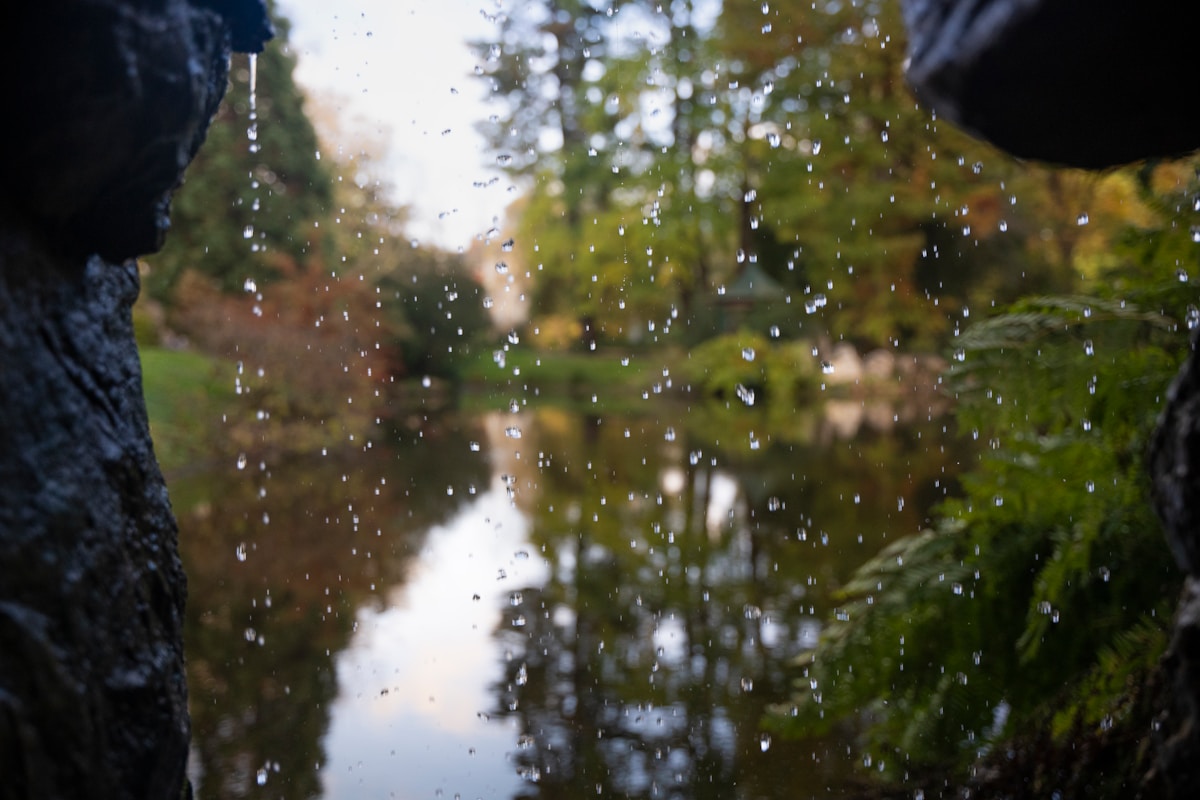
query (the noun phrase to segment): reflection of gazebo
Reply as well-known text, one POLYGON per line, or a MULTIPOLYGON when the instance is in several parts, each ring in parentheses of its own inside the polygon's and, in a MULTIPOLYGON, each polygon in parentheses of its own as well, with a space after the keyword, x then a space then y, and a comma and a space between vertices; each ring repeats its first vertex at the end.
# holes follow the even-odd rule
POLYGON ((740 272, 734 281, 726 287, 724 293, 717 296, 714 301, 719 311, 719 328, 725 332, 736 331, 754 309, 781 298, 784 292, 783 288, 773 279, 762 270, 756 262, 750 262, 740 272))

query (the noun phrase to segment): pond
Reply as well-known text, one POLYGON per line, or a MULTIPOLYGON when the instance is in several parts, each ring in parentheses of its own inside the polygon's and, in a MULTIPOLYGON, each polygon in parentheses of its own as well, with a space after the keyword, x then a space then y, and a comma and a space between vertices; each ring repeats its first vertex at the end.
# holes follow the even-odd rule
POLYGON ((790 411, 785 425, 757 414, 656 405, 651 415, 590 413, 551 407, 412 415, 377 440, 303 458, 242 462, 172 482, 189 585, 187 652, 194 734, 190 773, 199 798, 544 798, 598 796, 701 798, 791 798, 836 796, 854 784, 858 765, 851 729, 825 739, 784 740, 765 731, 762 718, 775 704, 787 705, 798 657, 810 650, 836 606, 836 589, 887 542, 922 529, 935 503, 951 491, 968 450, 935 414, 845 401, 816 411, 790 411))

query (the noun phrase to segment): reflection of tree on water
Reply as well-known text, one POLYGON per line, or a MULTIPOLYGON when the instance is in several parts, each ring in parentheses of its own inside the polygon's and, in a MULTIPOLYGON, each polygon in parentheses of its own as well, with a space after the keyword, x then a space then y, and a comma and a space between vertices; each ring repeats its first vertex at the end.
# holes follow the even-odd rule
POLYGON ((918 530, 928 508, 912 495, 934 483, 952 457, 917 437, 899 433, 831 448, 784 441, 757 450, 718 441, 713 432, 730 433, 727 426, 668 432, 666 426, 644 420, 573 418, 544 411, 526 431, 527 446, 539 452, 536 471, 527 460, 516 500, 533 518, 532 538, 554 568, 549 583, 515 592, 497 635, 508 653, 504 677, 495 687, 499 714, 518 717, 522 735, 514 760, 527 780, 524 797, 643 796, 702 798, 789 796, 806 786, 822 787, 845 767, 846 743, 769 741, 758 726, 766 707, 788 696, 791 659, 814 644, 820 621, 830 609, 830 591, 890 535, 918 530), (905 465, 898 475, 879 474, 880 463, 905 465), (864 502, 859 495, 864 485, 878 489, 864 502))
POLYGON ((332 457, 303 459, 258 472, 254 463, 232 474, 178 482, 173 493, 180 520, 181 548, 190 581, 186 637, 193 731, 191 774, 200 798, 248 797, 265 784, 273 797, 306 798, 321 796, 320 770, 325 760, 322 744, 337 686, 333 659, 352 637, 356 609, 366 603, 378 603, 389 590, 402 584, 429 528, 449 518, 470 496, 469 486, 487 484, 484 459, 430 458, 430 452, 468 453, 471 428, 425 425, 418 435, 401 435, 402 444, 355 452, 352 464, 332 457))

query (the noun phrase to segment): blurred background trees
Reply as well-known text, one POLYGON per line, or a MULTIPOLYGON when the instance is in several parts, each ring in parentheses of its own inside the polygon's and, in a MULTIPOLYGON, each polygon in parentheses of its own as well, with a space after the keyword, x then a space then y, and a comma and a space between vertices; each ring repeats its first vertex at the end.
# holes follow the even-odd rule
POLYGON ((528 0, 500 15, 495 39, 474 44, 495 113, 481 125, 491 148, 483 157, 505 169, 521 191, 504 220, 466 252, 448 253, 409 239, 403 210, 390 203, 372 146, 323 146, 311 102, 294 83, 286 20, 256 67, 237 59, 219 119, 175 200, 174 229, 165 250, 147 259, 139 329, 145 344, 189 345, 214 359, 214 374, 235 405, 220 434, 242 451, 273 444, 301 448, 354 437, 402 407, 403 387, 455 377, 463 363, 522 342, 544 350, 655 352, 683 384, 734 409, 756 392, 784 405, 812 402, 822 371, 815 357, 837 343, 908 354, 946 352, 956 410, 948 425, 988 446, 922 533, 897 542, 857 571, 779 726, 811 732, 849 715, 874 721, 868 743, 896 772, 968 761, 998 741, 1040 724, 1056 734, 1132 719, 1126 695, 1161 653, 1175 575, 1147 501, 1141 454, 1163 392, 1199 319, 1193 277, 1200 273, 1197 162, 1155 163, 1098 174, 1019 163, 940 123, 915 103, 903 84, 904 37, 896 5, 868 0, 822 4, 792 0, 528 0), (771 302, 734 314, 728 301, 750 278, 770 286, 771 302))

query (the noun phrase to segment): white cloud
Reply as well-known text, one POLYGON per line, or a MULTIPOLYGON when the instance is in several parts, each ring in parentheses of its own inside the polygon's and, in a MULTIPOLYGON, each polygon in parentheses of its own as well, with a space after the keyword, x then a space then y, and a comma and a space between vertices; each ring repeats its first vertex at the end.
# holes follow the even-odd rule
POLYGON ((486 231, 513 197, 504 178, 481 189, 496 175, 475 125, 487 116, 486 87, 474 73, 478 60, 466 42, 487 38, 494 28, 481 11, 490 0, 364 0, 333 4, 320 0, 280 0, 280 9, 292 22, 291 42, 299 57, 296 78, 314 96, 336 96, 342 126, 373 125, 368 135, 382 138, 387 148, 386 177, 393 185, 393 199, 412 208, 412 234, 447 248, 467 246, 473 237, 486 231))

